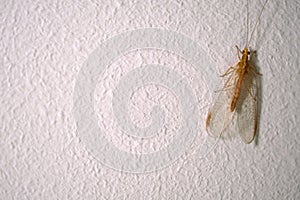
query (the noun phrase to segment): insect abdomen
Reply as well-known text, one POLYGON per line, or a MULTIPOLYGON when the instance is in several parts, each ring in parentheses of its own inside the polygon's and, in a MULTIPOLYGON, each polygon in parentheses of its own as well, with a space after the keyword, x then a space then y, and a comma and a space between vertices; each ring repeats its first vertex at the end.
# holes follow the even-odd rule
POLYGON ((235 110, 237 102, 239 98, 241 90, 244 77, 245 73, 245 70, 243 70, 240 76, 235 90, 234 95, 232 100, 230 109, 232 113, 235 110))

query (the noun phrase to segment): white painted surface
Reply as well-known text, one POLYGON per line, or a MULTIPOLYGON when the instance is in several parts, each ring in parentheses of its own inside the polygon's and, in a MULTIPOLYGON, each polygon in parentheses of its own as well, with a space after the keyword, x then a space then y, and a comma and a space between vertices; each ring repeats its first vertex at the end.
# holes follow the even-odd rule
MULTIPOLYGON (((265 10, 251 46, 258 51, 258 66, 263 75, 262 82, 261 117, 257 144, 246 145, 238 138, 219 142, 215 150, 203 159, 201 153, 202 138, 207 137, 203 127, 210 94, 219 86, 215 82, 215 88, 207 88, 209 77, 202 77, 205 71, 213 70, 216 75, 211 80, 217 80, 217 74, 237 60, 235 45, 243 46, 245 38, 245 2, 231 0, 223 1, 147 1, 143 2, 133 1, 73 1, 42 1, 38 2, 24 1, 1 1, 0 5, 0 25, 1 34, 0 43, 1 67, 0 80, 1 84, 0 159, 0 199, 222 199, 300 199, 300 161, 299 116, 300 87, 299 48, 299 1, 270 1, 265 10), (72 112, 73 106, 73 93, 78 74, 91 53, 107 39, 127 31, 151 27, 177 32, 188 37, 203 48, 209 57, 196 73, 187 59, 159 50, 149 50, 141 49, 119 58, 106 72, 107 78, 99 77, 102 81, 114 84, 118 76, 118 64, 123 66, 123 72, 144 62, 155 63, 163 62, 168 64, 181 63, 180 73, 196 77, 196 81, 190 81, 191 86, 203 102, 199 104, 199 129, 195 144, 178 160, 164 169, 149 173, 134 174, 121 172, 99 162, 87 149, 76 133, 76 123, 72 112), (215 66, 206 66, 210 63, 215 66)), ((151 123, 148 92, 156 92, 156 103, 166 105, 176 117, 169 116, 169 124, 176 132, 178 112, 175 96, 166 89, 148 86, 145 90, 136 91, 132 98, 130 115, 133 121, 143 128, 151 123), (160 92, 167 92, 166 98, 160 98, 160 92), (143 111, 147 115, 140 115, 143 111)), ((106 136, 111 143, 117 145, 124 151, 144 152, 147 146, 128 142, 126 137, 115 131, 107 131, 106 136)), ((96 89, 96 96, 104 98, 95 99, 96 105, 111 98, 112 85, 106 84, 103 90, 99 84, 96 89)), ((172 142, 172 138, 160 134, 161 139, 154 140, 149 152, 172 142)), ((251 23, 255 20, 263 2, 254 0, 250 6, 251 23)), ((99 126, 107 127, 104 121, 99 121, 99 126)), ((114 119, 103 117, 109 121, 114 119)))

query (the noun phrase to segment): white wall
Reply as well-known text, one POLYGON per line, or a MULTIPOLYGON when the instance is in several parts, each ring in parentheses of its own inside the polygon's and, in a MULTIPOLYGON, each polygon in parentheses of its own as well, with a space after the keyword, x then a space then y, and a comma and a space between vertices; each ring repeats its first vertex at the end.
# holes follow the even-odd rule
MULTIPOLYGON (((245 42, 246 1, 133 1, 16 1, 1 0, 0 11, 1 102, 0 125, 0 199, 290 199, 300 199, 300 179, 299 94, 300 84, 299 51, 299 1, 269 1, 263 14, 250 46, 257 50, 257 66, 263 75, 261 83, 259 134, 255 142, 249 145, 244 144, 239 137, 219 141, 212 152, 207 153, 216 142, 205 133, 205 118, 213 91, 219 88, 218 75, 237 60, 235 45, 243 47, 245 42), (96 122, 101 131, 88 133, 92 125, 86 124, 85 113, 73 106, 76 98, 88 90, 76 89, 76 84, 85 87, 89 81, 95 83, 94 104, 96 122), (120 103, 127 103, 129 117, 141 131, 132 131, 137 137, 128 136, 126 131, 121 131, 123 125, 131 131, 123 115, 122 104, 113 114, 113 107, 120 103), (137 71, 141 66, 157 66, 141 72, 137 71), (114 92, 119 86, 121 98, 113 101, 116 96, 114 92), (135 50, 123 51, 119 50, 133 44, 135 50), (170 80, 171 89, 158 81, 170 80), (156 83, 143 86, 143 81, 148 80, 156 83), (141 86, 130 91, 129 84, 141 86), (148 132, 147 127, 152 124, 153 132, 148 132), (175 80, 186 81, 176 86, 175 80), (91 74, 83 74, 85 66, 91 74), (190 89, 186 94, 179 88, 190 89), (119 125, 115 117, 120 117, 119 125), (87 129, 79 128, 80 124, 87 129), (91 80, 91 75, 97 79, 91 80), (181 99, 187 103, 181 104, 181 99)), ((259 14, 263 1, 256 0, 249 4, 251 26, 259 14)), ((84 102, 76 106, 85 106, 84 102)))

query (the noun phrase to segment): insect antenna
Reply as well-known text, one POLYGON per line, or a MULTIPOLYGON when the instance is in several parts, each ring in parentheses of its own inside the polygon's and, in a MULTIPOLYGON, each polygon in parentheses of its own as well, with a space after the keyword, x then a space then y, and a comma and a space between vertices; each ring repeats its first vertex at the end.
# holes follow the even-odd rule
MULTIPOLYGON (((261 16, 263 12, 268 1, 269 0, 266 0, 265 3, 264 3, 259 15, 257 19, 253 29, 250 36, 250 39, 248 40, 248 33, 247 34, 247 39, 248 41, 247 42, 246 46, 248 47, 251 41, 255 30, 257 26, 261 16)), ((248 0, 247 1, 247 25, 248 23, 248 0)))
POLYGON ((247 0, 246 10, 247 14, 246 19, 246 40, 247 44, 246 42, 246 48, 249 48, 248 44, 249 45, 248 41, 249 37, 248 39, 249 29, 249 7, 248 3, 249 5, 249 0, 247 0))

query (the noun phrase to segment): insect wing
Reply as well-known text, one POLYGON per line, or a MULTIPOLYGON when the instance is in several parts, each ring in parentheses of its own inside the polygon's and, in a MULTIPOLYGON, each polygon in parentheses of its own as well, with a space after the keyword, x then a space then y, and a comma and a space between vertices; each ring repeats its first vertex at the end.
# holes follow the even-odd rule
POLYGON ((234 70, 232 70, 228 75, 229 77, 225 83, 225 84, 222 90, 217 92, 219 93, 218 94, 214 102, 209 110, 206 122, 206 128, 209 135, 213 137, 217 137, 224 132, 232 120, 232 119, 234 112, 231 112, 230 109, 231 102, 234 95, 234 92, 238 77, 234 70))
POLYGON ((255 136, 257 127, 257 87, 255 75, 252 73, 246 73, 245 75, 243 84, 241 90, 240 98, 237 104, 236 110, 237 114, 237 119, 239 131, 239 133, 243 141, 248 144, 252 142, 255 136))

